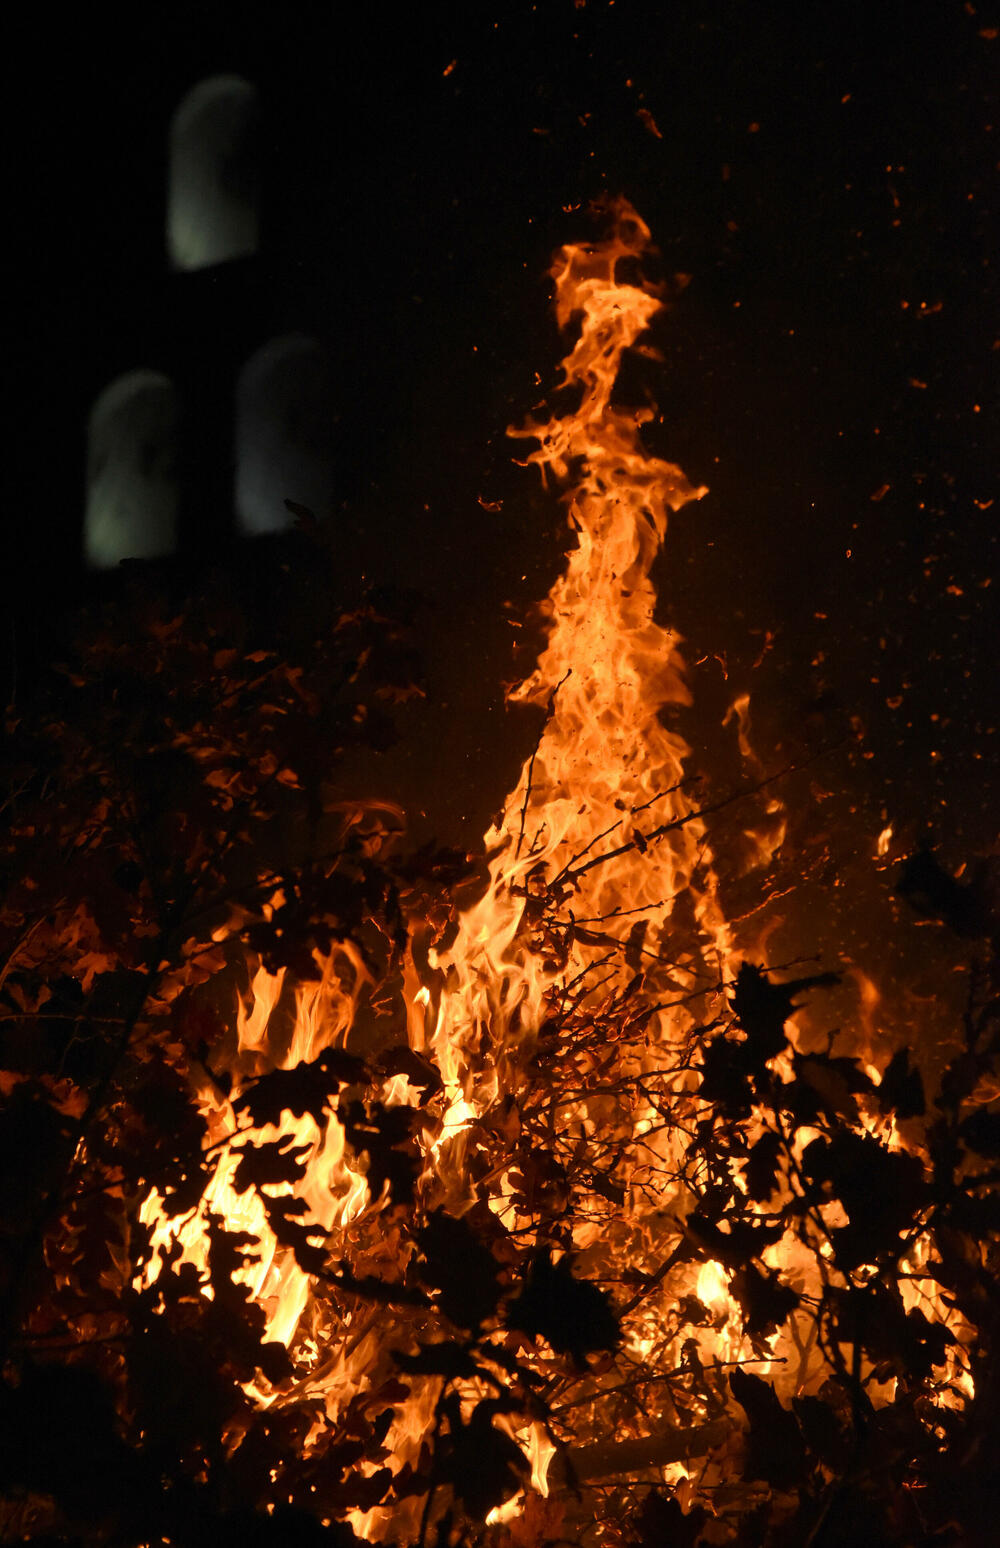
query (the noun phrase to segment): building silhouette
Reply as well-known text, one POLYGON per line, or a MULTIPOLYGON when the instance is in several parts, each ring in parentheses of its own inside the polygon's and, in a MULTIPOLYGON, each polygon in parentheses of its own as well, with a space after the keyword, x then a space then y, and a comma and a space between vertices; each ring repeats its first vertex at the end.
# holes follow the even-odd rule
MULTIPOLYGON (((309 20, 240 22, 200 11, 195 25, 182 7, 125 28, 108 17, 62 31, 45 59, 45 93, 29 67, 13 100, 18 129, 13 196, 18 267, 13 370, 24 412, 7 459, 10 619, 3 646, 7 692, 25 687, 68 613, 86 600, 115 594, 124 560, 152 561, 183 577, 295 522, 286 499, 328 517, 365 480, 364 457, 342 455, 344 404, 365 414, 366 382, 377 376, 360 362, 367 330, 357 307, 343 303, 364 263, 346 239, 345 216, 365 163, 353 94, 330 86, 349 75, 326 27, 309 20)), ((342 53, 350 58, 350 41, 340 26, 342 53)))
MULTIPOLYGON (((328 516, 334 500, 332 371, 319 320, 282 285, 280 189, 289 185, 281 138, 263 131, 278 106, 273 82, 263 88, 240 75, 219 73, 192 83, 172 108, 162 92, 159 110, 140 121, 148 174, 141 189, 123 185, 131 167, 121 161, 107 170, 123 203, 138 199, 129 228, 131 286, 120 293, 110 329, 98 313, 84 351, 72 419, 78 436, 75 464, 83 507, 82 558, 88 569, 113 569, 122 559, 210 555, 233 537, 280 531, 292 522, 286 498, 328 516)), ((293 183, 300 188, 301 159, 293 183)))

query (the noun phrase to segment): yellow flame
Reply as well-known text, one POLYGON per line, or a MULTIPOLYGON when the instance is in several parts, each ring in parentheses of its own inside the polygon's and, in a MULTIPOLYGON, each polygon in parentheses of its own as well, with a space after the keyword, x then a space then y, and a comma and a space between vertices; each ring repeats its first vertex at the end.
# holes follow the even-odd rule
POLYGON ((728 1278, 721 1264, 713 1260, 709 1260, 702 1265, 697 1278, 696 1291, 697 1297, 705 1306, 714 1311, 721 1311, 729 1304, 729 1287, 728 1278))

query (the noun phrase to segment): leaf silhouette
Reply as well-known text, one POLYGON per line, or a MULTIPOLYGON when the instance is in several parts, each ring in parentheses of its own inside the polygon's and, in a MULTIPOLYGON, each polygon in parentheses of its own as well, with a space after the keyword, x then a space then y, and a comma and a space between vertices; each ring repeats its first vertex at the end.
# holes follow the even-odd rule
POLYGON ((926 1105, 922 1078, 919 1070, 910 1065, 910 1049, 903 1047, 895 1051, 887 1066, 878 1089, 879 1110, 884 1114, 894 1112, 898 1118, 903 1119, 922 1115, 926 1109, 926 1105))
POLYGON ((248 1086, 232 1104, 237 1114, 246 1113, 255 1127, 278 1124, 285 1110, 298 1118, 309 1113, 321 1127, 325 1127, 331 1112, 330 1098, 342 1087, 360 1081, 365 1073, 364 1061, 339 1049, 327 1048, 312 1062, 301 1062, 289 1070, 277 1069, 261 1077, 248 1086))
POLYGON ((765 1202, 775 1192, 778 1181, 779 1164, 782 1148, 782 1142, 778 1134, 767 1130, 752 1146, 744 1170, 744 1175, 749 1197, 755 1202, 765 1202))
POLYGON ((544 1337, 556 1352, 570 1354, 577 1366, 585 1366, 587 1354, 616 1348, 620 1340, 619 1324, 607 1296, 597 1286, 574 1278, 571 1258, 567 1254, 554 1263, 547 1250, 541 1249, 531 1262, 524 1285, 516 1298, 507 1304, 508 1325, 536 1337, 544 1337))
POLYGON ((295 1183, 303 1177, 305 1169, 304 1158, 310 1153, 311 1145, 294 1146, 292 1135, 287 1135, 276 1141, 246 1141, 242 1144, 232 1146, 240 1158, 234 1173, 232 1186, 237 1193, 242 1193, 252 1186, 258 1188, 267 1184, 295 1183))
POLYGON ((1000 1112, 978 1108, 964 1118, 959 1130, 962 1139, 967 1146, 981 1156, 993 1159, 1000 1158, 1000 1112))
POLYGON ((707 1517, 704 1507, 697 1506, 685 1514, 675 1498, 653 1487, 649 1491, 634 1519, 634 1542, 637 1548, 690 1548, 694 1548, 707 1517))
POLYGON ((792 1397, 792 1407, 807 1447, 814 1456, 832 1470, 838 1471, 846 1465, 850 1449, 850 1440, 839 1421, 834 1407, 817 1396, 808 1395, 792 1397))
POLYGON ((764 1379, 738 1368, 730 1374, 729 1383, 733 1396, 747 1414, 749 1429, 746 1459, 746 1477, 762 1479, 777 1488, 787 1488, 802 1479, 806 1461, 805 1448, 795 1416, 783 1407, 773 1389, 764 1379))
POLYGON ((701 1096, 727 1115, 737 1118, 748 1116, 754 1101, 754 1094, 750 1076, 759 1066, 753 1050, 745 1043, 722 1033, 711 1041, 704 1052, 701 1073, 701 1096))
POLYGON ((849 1224, 830 1231, 838 1262, 851 1269, 862 1263, 876 1263, 885 1252, 892 1252, 900 1233, 910 1226, 929 1195, 921 1160, 907 1152, 888 1152, 870 1135, 841 1130, 829 1141, 817 1137, 804 1148, 802 1159, 803 1174, 821 1191, 826 1188, 841 1201, 849 1217, 849 1224))
POLYGON ((439 1071, 432 1061, 404 1045, 397 1045, 384 1053, 379 1060, 379 1069, 389 1076, 404 1073, 411 1085, 421 1090, 421 1106, 442 1088, 443 1082, 439 1071))
POLYGON ((735 1273, 730 1284, 731 1292, 740 1303, 745 1327, 749 1334, 767 1334, 780 1327, 800 1303, 800 1298, 796 1292, 781 1284, 778 1273, 769 1269, 761 1270, 750 1262, 735 1273))
POLYGON ((863 1287, 854 1286, 830 1293, 830 1303, 835 1313, 837 1335, 844 1343, 860 1345, 875 1363, 903 1380, 919 1380, 944 1362, 948 1347, 954 1343, 954 1336, 941 1323, 933 1323, 916 1307, 907 1312, 897 1290, 876 1280, 863 1287))
POLYGON ((816 1095, 819 1110, 834 1119, 841 1118, 852 1124, 860 1123, 860 1113, 853 1093, 872 1090, 872 1084, 853 1059, 835 1058, 822 1054, 796 1055, 793 1059, 793 1067, 798 1078, 809 1086, 816 1095))
POLYGON ((17 1385, 0 1382, 0 1487, 9 1497, 25 1490, 52 1495, 69 1515, 96 1525, 109 1512, 108 1480, 114 1478, 119 1509, 146 1487, 153 1487, 153 1473, 123 1441, 109 1391, 95 1374, 80 1367, 40 1366, 26 1361, 21 1368, 17 1385))
POLYGON ((920 916, 942 922, 957 935, 965 939, 976 939, 989 933, 991 919, 975 886, 961 884, 941 865, 929 849, 923 847, 904 861, 895 890, 920 916))
POLYGON ((823 973, 774 985, 764 971, 744 961, 740 967, 731 1000, 734 1015, 745 1033, 755 1072, 761 1073, 765 1065, 787 1046, 784 1024, 796 1010, 796 996, 808 988, 831 986, 839 982, 839 974, 823 973))
POLYGON ((199 1534, 190 1540, 193 1548, 355 1548, 363 1542, 346 1523, 337 1522, 325 1527, 307 1510, 285 1504, 276 1506, 271 1513, 244 1507, 214 1519, 210 1516, 204 1520, 199 1534))
POLYGON ((438 1303, 447 1316, 461 1327, 476 1328, 495 1310, 499 1296, 498 1265, 492 1253, 481 1241, 465 1219, 457 1219, 438 1209, 430 1215, 426 1224, 416 1235, 424 1260, 419 1267, 420 1276, 426 1284, 439 1291, 438 1303))
POLYGON ((706 1256, 716 1259, 732 1270, 743 1268, 751 1259, 760 1255, 766 1247, 780 1240, 784 1230, 782 1223, 738 1218, 728 1220, 728 1229, 724 1230, 705 1215, 700 1207, 690 1214, 686 1223, 686 1233, 704 1252, 706 1256))
POLYGON ((413 1199, 416 1177, 420 1160, 413 1133, 421 1121, 420 1113, 406 1106, 388 1107, 377 1101, 365 1103, 355 1101, 340 1107, 339 1113, 348 1141, 357 1153, 368 1155, 367 1183, 373 1199, 379 1199, 386 1185, 394 1202, 409 1202, 413 1199))
POLYGON ((442 1483, 450 1484, 472 1518, 482 1520, 490 1510, 523 1487, 530 1471, 526 1458, 514 1441, 493 1425, 494 1414, 508 1408, 509 1404, 485 1399, 476 1406, 467 1424, 462 1422, 457 1402, 449 1406, 450 1433, 440 1456, 435 1459, 435 1470, 442 1483))
POLYGON ((274 1197, 261 1194, 269 1225, 280 1243, 291 1249, 300 1268, 306 1273, 315 1274, 323 1272, 327 1265, 328 1255, 324 1247, 315 1246, 313 1238, 326 1238, 323 1228, 316 1221, 304 1221, 301 1217, 310 1213, 306 1201, 287 1196, 274 1197))

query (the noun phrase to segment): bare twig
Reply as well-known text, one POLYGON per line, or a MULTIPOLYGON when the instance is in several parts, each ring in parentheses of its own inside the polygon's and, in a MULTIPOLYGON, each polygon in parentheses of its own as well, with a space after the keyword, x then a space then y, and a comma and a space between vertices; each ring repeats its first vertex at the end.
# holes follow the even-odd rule
POLYGON ((735 791, 717 801, 693 809, 689 812, 642 835, 638 834, 627 842, 577 865, 571 863, 562 869, 553 880, 552 885, 563 882, 573 885, 583 875, 595 867, 634 849, 650 845, 665 836, 707 816, 713 815, 745 798, 753 795, 791 774, 806 768, 820 757, 834 750, 843 743, 835 743, 799 763, 789 764, 774 774, 735 791))

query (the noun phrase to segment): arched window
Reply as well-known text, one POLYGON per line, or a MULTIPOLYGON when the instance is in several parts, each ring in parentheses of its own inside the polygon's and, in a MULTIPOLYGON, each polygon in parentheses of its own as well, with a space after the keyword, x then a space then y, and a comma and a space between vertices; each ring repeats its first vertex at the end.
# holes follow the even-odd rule
POLYGON ((332 437, 334 406, 328 361, 320 345, 306 335, 290 334, 271 340, 252 356, 241 373, 236 388, 235 502, 239 527, 247 535, 279 531, 293 523, 284 503, 287 498, 306 506, 320 516, 329 513, 333 498, 332 437))
POLYGON ((88 428, 87 479, 84 543, 86 561, 93 568, 109 568, 125 558, 154 558, 173 552, 177 533, 176 430, 176 398, 171 380, 157 371, 142 369, 121 375, 104 390, 93 405, 88 428))
POLYGON ((257 140, 258 95, 255 87, 241 77, 219 74, 200 83, 188 92, 173 115, 169 133, 167 244, 169 261, 176 270, 192 270, 255 254, 258 246, 258 185, 257 140))

